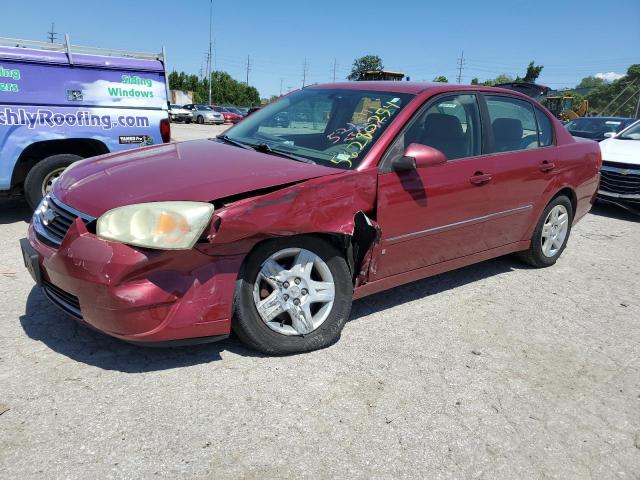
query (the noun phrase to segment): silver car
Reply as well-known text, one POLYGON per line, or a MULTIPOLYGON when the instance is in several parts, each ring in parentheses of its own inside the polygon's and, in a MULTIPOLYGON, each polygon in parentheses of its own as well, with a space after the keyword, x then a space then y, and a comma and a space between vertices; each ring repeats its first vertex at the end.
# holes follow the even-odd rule
POLYGON ((220 113, 215 111, 210 107, 206 105, 198 104, 188 104, 183 106, 183 108, 191 112, 192 120, 200 124, 210 123, 215 124, 224 124, 224 116, 220 113))

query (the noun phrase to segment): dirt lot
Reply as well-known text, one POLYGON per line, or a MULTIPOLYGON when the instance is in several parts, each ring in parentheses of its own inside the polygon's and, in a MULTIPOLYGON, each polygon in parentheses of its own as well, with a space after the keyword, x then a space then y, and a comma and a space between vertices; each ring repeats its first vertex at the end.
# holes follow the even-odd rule
MULTIPOLYGON (((246 349, 235 339, 203 346, 168 349, 149 349, 129 345, 79 326, 47 303, 22 266, 17 240, 25 234, 28 210, 20 201, 0 201, 0 326, 0 477, 9 479, 166 478, 475 478, 640 479, 640 224, 637 218, 615 208, 598 207, 574 229, 567 249, 556 266, 536 271, 506 257, 421 281, 356 302, 339 344, 323 351, 282 358, 266 358, 246 349)), ((195 129, 216 127, 174 126, 174 137, 195 129)))

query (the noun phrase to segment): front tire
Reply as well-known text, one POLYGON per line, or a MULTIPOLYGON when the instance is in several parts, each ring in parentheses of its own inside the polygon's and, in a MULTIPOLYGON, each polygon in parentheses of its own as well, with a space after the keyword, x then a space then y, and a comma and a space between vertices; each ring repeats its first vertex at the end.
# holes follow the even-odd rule
POLYGON ((344 257, 336 247, 316 237, 305 236, 268 240, 260 244, 248 255, 236 284, 233 329, 240 338, 251 347, 264 353, 281 355, 311 351, 332 345, 339 339, 342 329, 350 314, 353 288, 350 270, 344 257))
POLYGON ((552 200, 545 208, 537 224, 532 237, 530 248, 526 251, 520 253, 520 258, 526 263, 534 267, 539 268, 554 265, 564 250, 567 244, 571 230, 574 212, 571 202, 566 196, 560 195, 552 200))
POLYGON ((24 187, 26 199, 30 207, 35 210, 45 194, 51 190, 53 183, 62 172, 71 164, 82 159, 83 157, 71 154, 60 154, 50 156, 38 162, 29 172, 25 180, 24 187))
POLYGON ((204 124, 204 119, 203 117, 199 115, 197 118, 197 123, 200 124, 204 124))

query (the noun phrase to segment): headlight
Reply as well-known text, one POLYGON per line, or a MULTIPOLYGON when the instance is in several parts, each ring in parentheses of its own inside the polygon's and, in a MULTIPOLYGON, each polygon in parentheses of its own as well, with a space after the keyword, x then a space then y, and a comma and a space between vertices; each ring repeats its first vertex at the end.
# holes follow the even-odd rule
POLYGON ((101 238, 111 240, 142 247, 158 249, 189 249, 193 247, 203 232, 210 220, 214 209, 213 205, 201 202, 170 201, 138 204, 116 208, 105 213, 97 221, 97 235, 101 238))

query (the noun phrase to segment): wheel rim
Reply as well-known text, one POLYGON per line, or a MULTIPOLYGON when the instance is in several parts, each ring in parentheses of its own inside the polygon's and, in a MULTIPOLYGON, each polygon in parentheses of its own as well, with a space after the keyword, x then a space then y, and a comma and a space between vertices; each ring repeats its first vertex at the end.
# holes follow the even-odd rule
POLYGON ((51 191, 52 186, 55 181, 62 173, 65 169, 65 167, 59 168, 52 171, 44 178, 42 185, 42 196, 44 196, 51 191))
POLYGON ((542 249, 543 254, 547 257, 553 257, 559 252, 563 245, 567 235, 569 226, 569 215, 565 205, 557 205, 550 210, 543 225, 541 237, 542 249))
POLYGON ((333 307, 335 295, 335 284, 329 267, 319 256, 308 250, 299 248, 289 248, 278 251, 264 261, 254 282, 253 297, 257 312, 264 323, 271 329, 283 335, 306 335, 317 329, 326 321, 333 307))

